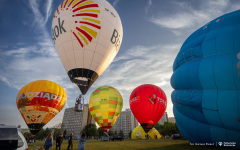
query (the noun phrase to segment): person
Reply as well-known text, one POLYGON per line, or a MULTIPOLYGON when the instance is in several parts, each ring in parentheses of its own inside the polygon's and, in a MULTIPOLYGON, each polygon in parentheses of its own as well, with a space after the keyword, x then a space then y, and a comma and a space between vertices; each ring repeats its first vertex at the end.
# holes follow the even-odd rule
POLYGON ((86 133, 84 132, 81 134, 80 132, 79 144, 78 145, 78 149, 76 150, 85 150, 85 145, 87 138, 86 137, 86 133))
POLYGON ((52 147, 53 143, 53 137, 52 139, 53 136, 51 132, 50 132, 45 141, 44 147, 46 149, 44 150, 48 150, 52 147))
POLYGON ((71 136, 70 134, 68 142, 68 146, 67 150, 69 150, 69 149, 71 145, 71 149, 73 149, 73 133, 71 133, 71 136))
POLYGON ((157 103, 156 102, 156 94, 154 92, 153 97, 149 96, 149 101, 153 104, 157 103))
POLYGON ((56 150, 57 150, 58 146, 59 148, 59 150, 61 149, 61 145, 63 140, 63 134, 60 134, 56 139, 56 150))

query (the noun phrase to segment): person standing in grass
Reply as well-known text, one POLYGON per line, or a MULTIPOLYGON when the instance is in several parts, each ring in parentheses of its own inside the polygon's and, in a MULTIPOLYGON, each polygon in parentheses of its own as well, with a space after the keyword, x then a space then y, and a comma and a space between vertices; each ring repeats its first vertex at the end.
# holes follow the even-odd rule
POLYGON ((69 149, 71 145, 71 149, 73 149, 73 133, 71 133, 71 136, 70 134, 68 142, 68 146, 67 150, 69 150, 69 149))
POLYGON ((46 139, 45 142, 44 146, 45 150, 48 150, 52 147, 53 143, 53 138, 51 137, 53 137, 52 133, 49 133, 49 134, 46 139))
POLYGON ((86 133, 84 132, 81 134, 80 135, 79 142, 77 150, 85 150, 85 144, 87 140, 86 135, 86 133))
POLYGON ((59 148, 59 150, 61 149, 61 145, 63 140, 63 134, 60 134, 56 139, 56 150, 57 150, 58 146, 59 148))

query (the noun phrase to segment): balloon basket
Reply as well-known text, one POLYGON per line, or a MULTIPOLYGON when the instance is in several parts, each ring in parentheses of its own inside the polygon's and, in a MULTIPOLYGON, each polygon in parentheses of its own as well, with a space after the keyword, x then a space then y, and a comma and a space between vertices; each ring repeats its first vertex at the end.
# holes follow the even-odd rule
POLYGON ((84 98, 82 94, 80 94, 78 98, 76 98, 75 108, 74 111, 77 112, 82 112, 83 111, 84 103, 84 98))

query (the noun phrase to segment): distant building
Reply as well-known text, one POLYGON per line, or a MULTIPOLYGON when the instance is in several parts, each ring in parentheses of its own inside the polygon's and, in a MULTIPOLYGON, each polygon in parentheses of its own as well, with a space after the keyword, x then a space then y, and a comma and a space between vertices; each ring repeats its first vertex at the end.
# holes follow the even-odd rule
POLYGON ((63 131, 66 130, 68 136, 69 135, 72 133, 74 134, 74 137, 78 137, 80 132, 83 130, 86 125, 91 123, 94 124, 95 124, 95 122, 91 115, 89 110, 88 105, 85 104, 82 112, 75 112, 74 109, 75 109, 74 107, 65 109, 64 115, 62 123, 62 129, 63 131))
POLYGON ((110 130, 114 132, 117 131, 118 135, 121 129, 122 130, 124 134, 125 137, 128 137, 130 131, 133 131, 134 128, 138 126, 139 123, 138 122, 132 113, 130 109, 126 109, 125 111, 122 111, 120 115, 114 125, 110 130))
POLYGON ((168 116, 166 111, 163 116, 158 123, 161 125, 164 125, 164 122, 170 122, 168 120, 168 116))
POLYGON ((174 123, 176 123, 175 117, 169 117, 169 122, 174 123))

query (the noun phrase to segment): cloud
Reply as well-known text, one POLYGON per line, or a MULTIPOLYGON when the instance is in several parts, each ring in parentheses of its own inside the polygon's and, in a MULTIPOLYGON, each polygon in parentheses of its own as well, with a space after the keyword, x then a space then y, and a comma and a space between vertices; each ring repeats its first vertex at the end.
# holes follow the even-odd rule
POLYGON ((116 7, 120 0, 114 0, 113 2, 113 6, 116 7))
MULTIPOLYGON (((68 95, 68 101, 66 107, 72 106, 72 103, 74 103, 75 95, 77 96, 79 92, 77 86, 71 83, 58 57, 51 38, 49 34, 47 29, 46 24, 52 11, 52 0, 44 1, 43 7, 40 7, 40 1, 36 0, 29 0, 27 4, 32 11, 32 15, 34 19, 32 25, 32 30, 36 35, 38 42, 32 44, 27 42, 25 43, 17 43, 9 47, 4 45, 0 46, 0 64, 1 68, 0 73, 0 81, 1 81, 10 87, 16 89, 17 92, 20 89, 25 85, 30 82, 37 80, 49 80, 57 83, 64 88, 68 95)), ((50 124, 60 123, 63 113, 59 113, 56 118, 52 120, 50 124)), ((20 114, 16 113, 9 121, 10 125, 12 120, 19 120, 20 114)), ((20 119, 20 122, 23 122, 23 119, 20 119)))
POLYGON ((32 11, 34 16, 34 20, 33 25, 37 24, 36 25, 41 27, 42 28, 46 27, 45 26, 44 21, 45 20, 40 11, 38 8, 39 8, 39 7, 38 3, 39 4, 37 0, 30 0, 28 1, 29 7, 30 7, 32 11))
MULTIPOLYGON (((129 97, 133 89, 142 84, 154 84, 162 88, 165 92, 168 98, 168 105, 167 110, 169 116, 173 116, 172 109, 172 105, 170 97, 172 89, 169 83, 172 72, 172 63, 175 57, 180 47, 180 44, 175 44, 171 45, 161 45, 147 46, 139 45, 133 46, 116 57, 114 61, 104 73, 99 78, 93 85, 85 97, 87 102, 91 92, 99 86, 108 85, 112 86, 119 90, 123 97, 124 101, 124 109, 129 107, 129 97)), ((19 89, 27 83, 32 81, 42 79, 54 81, 64 87, 68 95, 68 101, 66 108, 74 105, 75 98, 79 93, 77 86, 70 82, 66 73, 62 66, 58 57, 49 56, 39 53, 39 57, 29 57, 30 53, 41 51, 34 47, 22 47, 22 55, 16 48, 5 53, 2 53, 0 58, 4 60, 8 65, 1 70, 0 71, 0 80, 14 88, 19 89), (10 61, 8 61, 10 57, 21 54, 23 57, 16 57, 10 61)), ((48 123, 46 127, 50 127, 60 123, 63 117, 64 111, 61 111, 57 116, 48 123)), ((21 116, 17 112, 17 117, 21 116)), ((21 118, 19 123, 23 122, 21 118)))
POLYGON ((202 20, 206 20, 209 18, 204 13, 198 12, 194 12, 191 14, 187 12, 183 12, 183 13, 176 14, 173 16, 166 18, 152 18, 151 21, 152 22, 155 24, 165 28, 174 29, 188 28, 193 26, 197 22, 201 22, 202 20))
POLYGON ((230 0, 208 0, 210 1, 205 1, 199 4, 199 9, 197 9, 188 3, 186 2, 172 2, 172 4, 176 6, 176 10, 175 13, 166 14, 162 13, 158 13, 161 14, 165 14, 163 15, 153 16, 148 20, 151 22, 163 28, 165 28, 171 30, 175 35, 179 36, 184 29, 187 29, 192 28, 196 29, 202 26, 213 19, 224 14, 238 9, 234 5, 230 5, 230 0))
POLYGON ((0 80, 6 84, 10 87, 12 87, 12 85, 9 80, 5 77, 1 75, 0 76, 0 80))
POLYGON ((28 0, 29 7, 30 7, 34 15, 34 24, 38 25, 36 26, 40 26, 40 27, 45 29, 45 26, 48 20, 48 19, 51 14, 52 10, 52 4, 53 0, 47 0, 44 6, 46 7, 42 8, 45 10, 45 18, 44 16, 40 10, 39 7, 39 0, 28 0))
POLYGON ((35 32, 39 34, 38 39, 39 37, 39 41, 37 44, 40 48, 42 50, 41 53, 45 55, 53 56, 57 56, 52 39, 46 27, 46 24, 49 19, 50 14, 51 16, 52 8, 52 4, 53 0, 47 0, 44 6, 45 14, 46 15, 42 14, 42 13, 39 8, 38 1, 36 0, 29 0, 29 6, 33 13, 34 17, 33 25, 35 32))
MULTIPOLYGON (((68 96, 68 100, 65 107, 73 106, 75 98, 78 95, 79 91, 76 85, 72 84, 69 79, 58 57, 48 57, 41 55, 34 57, 29 57, 30 53, 31 53, 29 49, 26 49, 24 52, 23 57, 14 57, 5 55, 1 55, 0 59, 4 61, 4 63, 1 63, 0 80, 10 87, 15 88, 17 92, 25 85, 30 82, 37 80, 49 80, 54 82, 62 86, 65 90, 68 96)), ((61 122, 61 119, 64 113, 60 113, 51 121, 50 125, 54 125, 61 122)), ((10 122, 6 121, 7 124, 12 124, 11 120, 20 120, 16 118, 22 117, 21 116, 14 107, 14 111, 16 111, 17 116, 13 115, 11 117, 10 122)), ((19 55, 17 50, 13 50, 9 52, 13 55, 19 55)))
POLYGON ((14 49, 6 51, 1 51, 1 55, 9 56, 16 57, 25 57, 26 54, 31 52, 31 51, 35 49, 35 47, 31 46, 29 47, 23 47, 18 49, 14 49))
POLYGON ((26 43, 16 43, 15 48, 2 47, 0 50, 1 54, 0 55, 0 60, 2 61, 1 65, 3 69, 1 71, 1 76, 0 80, 2 81, 11 87, 19 89, 28 82, 36 80, 43 79, 49 80, 52 79, 61 81, 62 77, 66 78, 67 77, 64 73, 64 76, 62 75, 64 71, 53 44, 51 37, 48 32, 46 28, 46 24, 51 14, 52 6, 52 0, 48 0, 43 4, 44 8, 39 8, 39 0, 29 0, 27 4, 32 11, 34 20, 33 23, 33 28, 32 30, 38 34, 38 42, 33 45, 26 43), (45 10, 45 14, 44 16, 40 10, 45 10), (56 74, 58 75, 55 78, 54 75, 56 74))
POLYGON ((145 8, 145 13, 148 13, 148 11, 152 4, 152 0, 148 0, 147 2, 147 6, 145 8))
POLYGON ((132 91, 138 86, 142 84, 153 84, 158 86, 163 89, 168 97, 169 108, 168 112, 169 116, 173 116, 172 109, 172 105, 170 97, 172 90, 173 90, 170 84, 170 79, 172 72, 172 63, 168 63, 174 61, 176 55, 180 48, 180 44, 175 44, 171 45, 156 45, 147 47, 142 45, 137 45, 130 48, 120 55, 116 57, 114 61, 109 67, 100 77, 94 84, 92 87, 94 89, 100 86, 109 85, 114 87, 119 90, 123 97, 124 101, 123 108, 129 108, 129 97, 132 91))
POLYGON ((46 15, 44 23, 45 25, 49 19, 48 19, 51 14, 52 10, 52 6, 53 0, 47 0, 46 5, 45 3, 46 7, 45 5, 46 10, 45 8, 46 12, 46 15))

